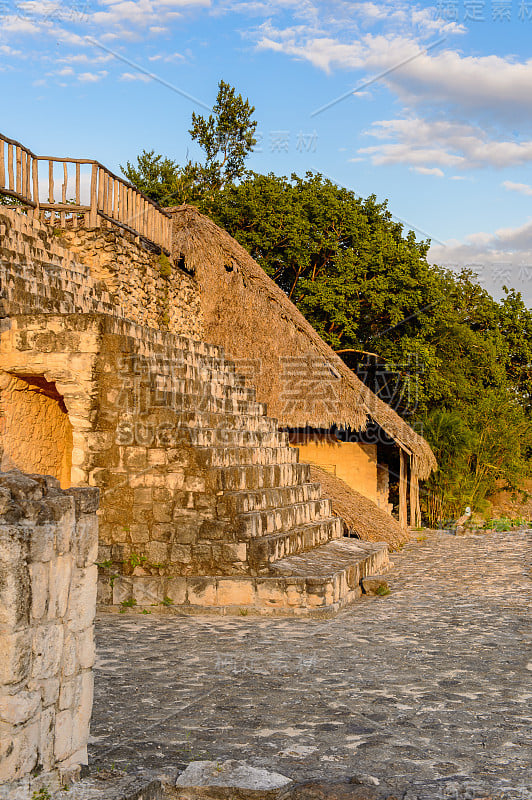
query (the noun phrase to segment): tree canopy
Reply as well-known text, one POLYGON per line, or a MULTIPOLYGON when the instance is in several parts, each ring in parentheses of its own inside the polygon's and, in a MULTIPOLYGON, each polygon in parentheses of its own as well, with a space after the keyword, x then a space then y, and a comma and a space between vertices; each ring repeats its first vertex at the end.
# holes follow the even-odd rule
POLYGON ((206 119, 193 114, 190 132, 206 152, 204 164, 187 162, 184 167, 152 151, 139 155, 135 169, 128 163, 125 176, 163 206, 191 201, 239 241, 286 293, 331 347, 355 370, 365 353, 375 353, 398 377, 400 388, 394 402, 398 411, 431 442, 441 467, 427 484, 425 513, 431 523, 459 512, 468 504, 477 507, 502 483, 515 489, 527 473, 532 439, 530 417, 532 410, 532 314, 517 291, 507 288, 501 302, 490 296, 471 271, 453 272, 427 263, 430 241, 420 241, 393 219, 386 202, 379 202, 374 194, 364 199, 318 174, 284 177, 245 172, 245 159, 254 146, 253 107, 222 80, 213 114, 206 119))

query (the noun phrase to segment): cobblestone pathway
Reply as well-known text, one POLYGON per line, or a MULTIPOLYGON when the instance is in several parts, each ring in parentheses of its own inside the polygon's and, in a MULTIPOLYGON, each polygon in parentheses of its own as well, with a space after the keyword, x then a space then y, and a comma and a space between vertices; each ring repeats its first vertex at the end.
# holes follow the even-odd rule
POLYGON ((433 533, 424 541, 414 541, 393 558, 395 565, 388 577, 392 593, 384 598, 364 598, 329 621, 167 616, 101 616, 98 622, 98 656, 91 752, 91 764, 154 768, 172 777, 190 760, 240 758, 302 780, 318 776, 334 779, 364 772, 398 787, 408 786, 407 798, 503 797, 532 799, 532 679, 531 578, 532 536, 531 532, 458 537, 433 533))

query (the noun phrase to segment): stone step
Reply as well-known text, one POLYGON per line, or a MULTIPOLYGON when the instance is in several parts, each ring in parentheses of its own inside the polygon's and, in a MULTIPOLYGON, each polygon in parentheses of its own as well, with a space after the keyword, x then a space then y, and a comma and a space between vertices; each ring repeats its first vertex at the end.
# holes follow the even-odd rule
POLYGON ((238 540, 244 540, 255 539, 289 531, 295 528, 315 521, 322 520, 332 517, 332 502, 328 498, 296 503, 287 503, 286 505, 265 510, 257 510, 240 514, 238 518, 238 540))
POLYGON ((207 487, 213 491, 235 491, 292 486, 310 482, 310 465, 301 463, 286 463, 282 464, 265 466, 259 465, 236 466, 213 468, 208 471, 207 487))
MULTIPOLYGON (((345 579, 349 578, 349 572, 355 564, 364 564, 356 581, 358 587, 362 578, 384 570, 388 564, 388 549, 385 543, 366 542, 342 537, 340 540, 331 542, 313 550, 302 554, 290 556, 271 564, 270 571, 272 575, 287 577, 302 577, 316 579, 329 578, 339 573, 345 572, 345 579)), ((347 582, 352 584, 353 580, 347 582)))
POLYGON ((221 362, 225 362, 225 355, 223 347, 207 343, 207 342, 189 337, 172 334, 171 339, 172 345, 177 349, 200 356, 206 361, 221 362))
POLYGON ((251 403, 255 403, 255 389, 243 386, 228 385, 209 379, 202 380, 198 379, 190 379, 178 378, 173 375, 170 379, 170 385, 168 390, 175 394, 192 395, 196 396, 223 399, 246 401, 251 403))
POLYGON ((247 386, 245 377, 226 368, 218 367, 214 369, 199 362, 192 363, 188 362, 177 362, 168 365, 168 371, 165 364, 164 369, 160 370, 160 374, 170 375, 177 379, 181 379, 212 383, 226 387, 249 388, 251 392, 255 390, 247 386))
POLYGON ((331 541, 343 538, 343 523, 338 517, 330 517, 290 529, 283 533, 252 540, 248 545, 248 560, 253 570, 258 574, 271 574, 270 568, 273 563, 291 556, 300 555, 317 548, 331 541))
POLYGON ((280 486, 273 488, 264 488, 260 490, 246 491, 226 491, 217 501, 217 512, 219 517, 233 517, 250 512, 269 509, 275 509, 297 503, 304 503, 310 501, 318 501, 321 497, 321 484, 308 482, 295 486, 280 486))
POLYGON ((239 414, 217 412, 209 410, 198 409, 194 409, 180 412, 180 421, 183 427, 187 427, 201 429, 209 429, 218 428, 221 430, 232 430, 268 433, 276 432, 278 429, 278 421, 273 418, 265 416, 257 416, 243 413, 239 414))
POLYGON ((145 607, 154 613, 183 614, 218 613, 216 614, 329 617, 361 595, 360 580, 366 576, 385 571, 389 565, 387 544, 341 538, 329 542, 303 554, 291 556, 270 564, 270 576, 163 576, 159 578, 118 576, 114 582, 112 604, 114 610, 124 610, 124 603, 135 601, 135 605, 128 608, 129 613, 141 614, 145 607))
MULTIPOLYGON (((251 401, 228 398, 218 398, 206 393, 201 395, 185 394, 170 395, 169 400, 174 411, 181 412, 197 411, 224 414, 229 414, 241 416, 261 417, 266 415, 266 404, 251 401)), ((161 402, 164 396, 163 392, 158 393, 159 402, 161 402)))
POLYGON ((269 466, 299 463, 299 452, 296 448, 284 447, 230 446, 218 446, 216 447, 196 447, 195 452, 198 463, 204 467, 215 467, 248 466, 252 465, 269 466))
POLYGON ((196 447, 215 447, 226 446, 231 447, 236 446, 241 447, 254 446, 263 447, 284 447, 288 446, 289 439, 287 434, 283 432, 271 431, 264 432, 260 431, 245 430, 217 429, 201 429, 187 428, 190 443, 196 447))

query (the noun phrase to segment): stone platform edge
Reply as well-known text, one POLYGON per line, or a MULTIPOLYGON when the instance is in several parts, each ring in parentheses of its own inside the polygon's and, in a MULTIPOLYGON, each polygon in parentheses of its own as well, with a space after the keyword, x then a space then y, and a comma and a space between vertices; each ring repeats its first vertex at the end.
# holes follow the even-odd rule
POLYGON ((315 617, 332 616, 362 595, 360 583, 362 578, 384 572, 389 568, 388 547, 384 544, 365 557, 332 573, 322 575, 255 577, 245 576, 116 576, 112 582, 104 576, 100 576, 98 613, 160 614, 195 615, 199 614, 315 617))

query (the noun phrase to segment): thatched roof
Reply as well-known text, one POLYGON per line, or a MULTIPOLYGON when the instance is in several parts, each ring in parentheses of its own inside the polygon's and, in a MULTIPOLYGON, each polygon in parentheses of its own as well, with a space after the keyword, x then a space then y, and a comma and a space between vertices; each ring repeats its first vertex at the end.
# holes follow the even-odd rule
POLYGON ((224 347, 229 357, 239 360, 258 360, 261 372, 253 380, 259 400, 267 402, 270 415, 276 417, 281 425, 294 428, 344 426, 364 431, 369 418, 373 420, 404 450, 412 456, 412 466, 420 478, 426 478, 437 465, 435 458, 427 442, 420 436, 389 406, 377 397, 324 341, 285 294, 235 239, 191 205, 165 209, 174 216, 173 254, 175 259, 183 257, 187 268, 194 271, 200 287, 206 340, 224 347), (301 398, 304 402, 282 402, 282 383, 280 377, 280 359, 291 357, 306 358, 310 353, 326 365, 334 377, 334 403, 321 402, 314 397, 301 398))
POLYGON ((341 517, 348 528, 354 530, 363 541, 385 541, 393 549, 403 544, 409 538, 408 534, 391 515, 381 509, 372 501, 353 489, 340 478, 319 467, 311 465, 311 481, 321 483, 323 496, 330 498, 333 504, 333 513, 337 516, 341 517))

